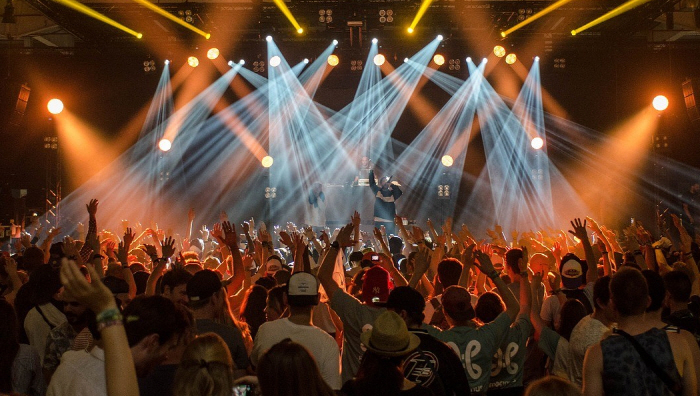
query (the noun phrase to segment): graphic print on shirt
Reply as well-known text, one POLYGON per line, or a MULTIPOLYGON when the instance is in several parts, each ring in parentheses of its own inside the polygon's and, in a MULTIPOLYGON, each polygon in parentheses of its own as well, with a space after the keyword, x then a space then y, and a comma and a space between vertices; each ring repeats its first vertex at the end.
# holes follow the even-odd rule
POLYGON ((515 342, 511 342, 507 345, 505 353, 499 347, 494 355, 491 371, 491 377, 495 377, 505 368, 509 375, 515 375, 518 371, 518 365, 513 360, 518 352, 520 346, 515 342))
MULTIPOLYGON (((361 329, 361 333, 364 333, 372 330, 373 327, 372 324, 365 324, 361 329)), ((360 344, 360 348, 362 352, 363 355, 366 350, 367 350, 365 345, 361 342, 360 344)), ((361 355, 357 358, 360 360, 362 359, 362 355, 361 355)))
POLYGON ((458 355, 462 361, 462 363, 468 374, 470 378, 475 379, 479 379, 483 373, 483 369, 478 364, 472 363, 472 359, 477 356, 481 349, 481 344, 476 340, 471 340, 467 345, 464 351, 460 351, 458 346, 453 342, 447 342, 447 345, 453 349, 458 355))
POLYGON ((404 377, 409 380, 426 387, 430 386, 435 379, 439 368, 439 363, 436 355, 429 351, 417 351, 408 356, 403 366, 404 377))

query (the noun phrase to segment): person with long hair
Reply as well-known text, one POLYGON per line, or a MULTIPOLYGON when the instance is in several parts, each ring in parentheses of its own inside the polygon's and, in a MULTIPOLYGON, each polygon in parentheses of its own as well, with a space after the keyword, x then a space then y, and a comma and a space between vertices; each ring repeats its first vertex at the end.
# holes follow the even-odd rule
POLYGON ((245 299, 240 310, 240 317, 248 326, 252 339, 255 339, 258 329, 262 324, 266 322, 266 317, 265 310, 267 298, 267 291, 263 286, 257 285, 253 285, 246 293, 245 299))
POLYGON ((420 340, 416 335, 409 332, 405 322, 396 312, 386 311, 377 318, 372 329, 362 334, 362 343, 367 349, 362 357, 357 374, 354 378, 346 382, 341 391, 348 396, 372 395, 393 396, 424 396, 435 395, 432 391, 405 378, 402 367, 405 357, 419 346, 420 340))
POLYGON ((9 302, 0 298, 0 393, 5 394, 18 393, 24 395, 37 396, 45 394, 46 386, 42 372, 39 355, 34 348, 26 344, 20 344, 18 340, 18 327, 16 314, 9 302))
POLYGON ((176 372, 173 394, 183 396, 230 396, 233 385, 233 377, 234 365, 228 347, 221 337, 213 333, 208 333, 198 337, 188 345, 182 357, 182 361, 176 372))
POLYGON ((335 396, 334 392, 324 380, 315 361, 307 349, 289 339, 285 339, 272 347, 261 357, 257 369, 258 386, 263 396, 296 396, 300 395, 311 396, 335 396))

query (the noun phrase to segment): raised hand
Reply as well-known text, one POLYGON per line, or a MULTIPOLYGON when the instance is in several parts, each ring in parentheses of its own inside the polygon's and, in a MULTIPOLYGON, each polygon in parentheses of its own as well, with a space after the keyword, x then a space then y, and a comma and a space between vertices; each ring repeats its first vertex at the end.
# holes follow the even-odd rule
POLYGON ((85 276, 80 272, 79 267, 75 262, 64 258, 62 261, 60 272, 60 279, 65 288, 77 301, 86 306, 94 312, 99 313, 107 309, 116 308, 116 302, 110 290, 101 282, 98 274, 92 266, 86 266, 91 280, 89 283, 85 276))
POLYGON ((208 241, 210 236, 209 231, 206 225, 203 225, 200 231, 200 235, 202 236, 203 240, 208 241))
POLYGON ((414 268, 414 272, 418 274, 424 274, 428 270, 430 263, 430 249, 424 245, 419 245, 418 250, 416 254, 414 268))
POLYGON ((175 240, 173 237, 169 237, 165 239, 164 239, 162 243, 162 258, 167 259, 168 259, 174 254, 175 250, 175 240))
POLYGON ((473 244, 471 244, 465 248, 461 255, 463 265, 464 265, 465 269, 470 269, 473 264, 474 266, 474 261, 475 257, 474 253, 476 246, 476 244, 471 243, 473 244))
POLYGON ((86 208, 91 218, 95 216, 96 215, 99 202, 97 199, 92 199, 86 206, 86 208))
POLYGON ((121 266, 127 266, 128 264, 128 254, 129 248, 124 241, 123 241, 118 244, 117 256, 117 260, 123 265, 121 266))
POLYGON ((245 234, 247 235, 250 234, 250 224, 248 221, 244 221, 242 225, 241 226, 244 233, 245 234))
POLYGON ((412 238, 415 244, 416 243, 425 239, 424 232, 421 228, 417 226, 413 226, 412 229, 412 238))
POLYGON ((361 218, 359 212, 355 211, 354 212, 351 218, 351 222, 354 227, 359 227, 361 222, 361 218))
POLYGON ((582 223, 580 218, 576 218, 570 222, 573 230, 569 230, 569 232, 583 242, 588 241, 588 237, 587 233, 586 228, 587 221, 585 219, 582 223))
POLYGON ((131 228, 126 228, 126 231, 123 237, 123 242, 124 246, 127 251, 129 250, 135 238, 135 234, 133 233, 131 228))
POLYGON ((155 256, 157 259, 158 253, 156 247, 153 245, 148 244, 144 244, 141 248, 147 255, 153 259, 155 256))
POLYGON ((349 247, 353 246, 356 242, 352 239, 352 235, 354 226, 350 223, 341 228, 339 232, 336 237, 336 242, 338 242, 341 248, 349 247))
POLYGON ((224 233, 224 241, 227 246, 232 249, 238 249, 238 237, 236 233, 235 226, 228 221, 224 221, 222 224, 222 228, 224 233))
POLYGON ((488 254, 481 251, 476 251, 476 260, 474 264, 480 271, 488 276, 488 275, 496 272, 494 267, 488 254))
POLYGON ((20 239, 20 241, 23 247, 27 248, 31 246, 31 239, 32 239, 31 235, 25 232, 22 232, 20 239))
POLYGON ((221 224, 222 223, 215 223, 211 232, 211 236, 218 240, 219 242, 223 242, 224 241, 223 236, 223 230, 221 224))
MULTIPOLYGON (((61 231, 61 228, 59 227, 55 227, 57 228, 51 228, 48 232, 48 238, 52 239, 59 235, 61 231)), ((81 224, 83 223, 78 223, 81 224)))
MULTIPOLYGON (((75 242, 74 239, 69 236, 66 236, 63 241, 63 247, 62 247, 64 255, 67 257, 74 257, 79 256, 78 250, 75 242)), ((99 249, 96 251, 99 252, 99 249)))
POLYGON ((295 241, 297 237, 297 234, 293 234, 295 235, 294 241, 288 232, 284 231, 280 231, 279 235, 280 237, 279 242, 291 248, 295 247, 295 241))
POLYGON ((188 212, 188 220, 189 222, 193 222, 195 218, 195 212, 194 208, 190 208, 188 212))

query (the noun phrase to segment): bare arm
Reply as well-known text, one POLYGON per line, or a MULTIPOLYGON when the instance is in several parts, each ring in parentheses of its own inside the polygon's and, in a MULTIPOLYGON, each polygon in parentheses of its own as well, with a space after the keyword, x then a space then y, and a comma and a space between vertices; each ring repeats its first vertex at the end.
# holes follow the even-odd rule
POLYGON ((599 396, 604 394, 603 381, 602 377, 603 369, 603 358, 600 343, 592 345, 586 352, 583 367, 583 396, 599 396))
POLYGON ((353 245, 353 242, 350 237, 353 231, 353 224, 348 224, 341 229, 336 239, 337 247, 332 244, 329 250, 323 259, 318 271, 317 276, 327 295, 331 298, 340 287, 333 278, 333 274, 335 266, 335 262, 340 249, 343 247, 348 247, 353 245))
POLYGON ((595 282, 598 278, 597 265, 591 244, 586 231, 586 219, 582 223, 580 218, 577 218, 570 222, 574 230, 569 232, 580 240, 583 248, 588 268, 586 275, 586 282, 595 282))
POLYGON ((224 241, 230 252, 233 264, 232 277, 227 288, 229 295, 234 293, 239 290, 244 282, 245 276, 242 258, 238 246, 238 236, 234 225, 227 221, 222 223, 222 228, 224 232, 224 241))
POLYGON ((516 317, 520 309, 520 305, 510 289, 509 289, 505 283, 498 275, 492 264, 489 256, 481 251, 475 254, 477 255, 477 265, 475 261, 475 265, 493 281, 497 288, 506 305, 506 312, 512 322, 516 317))

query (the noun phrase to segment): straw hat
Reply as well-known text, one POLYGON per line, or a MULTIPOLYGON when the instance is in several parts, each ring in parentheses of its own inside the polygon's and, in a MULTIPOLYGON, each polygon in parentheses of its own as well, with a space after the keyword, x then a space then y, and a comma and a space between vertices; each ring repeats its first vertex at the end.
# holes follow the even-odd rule
POLYGON ((391 357, 403 356, 416 349, 420 343, 420 339, 415 335, 409 332, 405 323, 399 315, 392 311, 386 311, 379 316, 375 321, 372 330, 365 332, 361 335, 361 340, 368 350, 382 356, 391 357))

